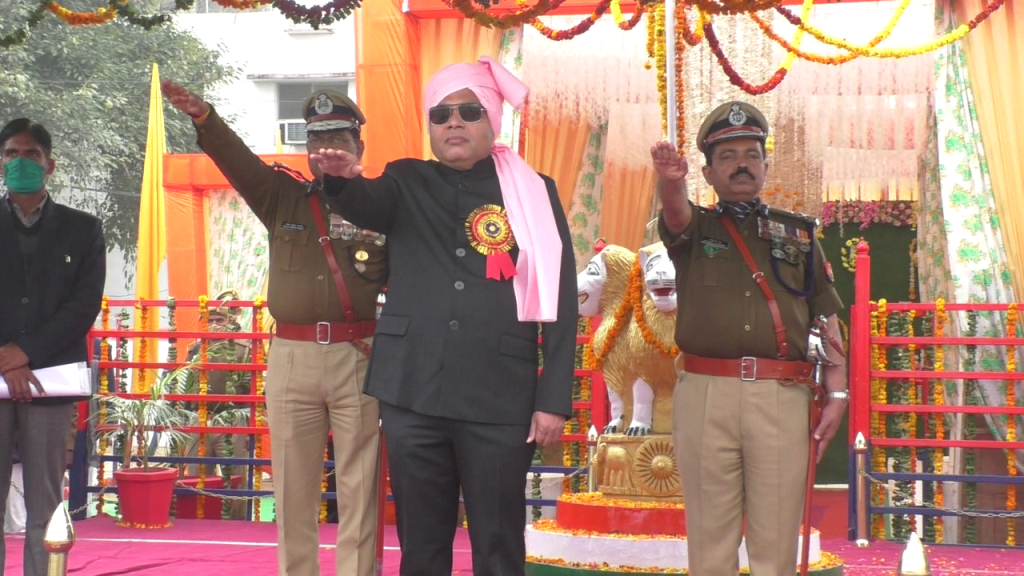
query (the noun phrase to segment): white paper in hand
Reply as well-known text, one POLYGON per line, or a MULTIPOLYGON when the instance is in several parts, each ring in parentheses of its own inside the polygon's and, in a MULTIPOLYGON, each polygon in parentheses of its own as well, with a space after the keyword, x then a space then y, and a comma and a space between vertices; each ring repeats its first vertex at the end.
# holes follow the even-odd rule
MULTIPOLYGON (((91 370, 85 362, 80 362, 53 367, 33 370, 34 374, 41 384, 47 397, 91 396, 92 392, 92 385, 91 370)), ((10 392, 4 378, 0 375, 0 399, 10 399, 10 392)), ((38 392, 34 386, 30 386, 33 397, 40 397, 38 392)))

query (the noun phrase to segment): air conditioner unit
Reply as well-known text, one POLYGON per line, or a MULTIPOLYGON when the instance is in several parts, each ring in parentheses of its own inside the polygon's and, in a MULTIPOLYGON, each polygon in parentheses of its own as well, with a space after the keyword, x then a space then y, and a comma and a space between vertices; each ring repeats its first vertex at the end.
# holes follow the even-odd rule
POLYGON ((280 120, 278 124, 282 144, 301 145, 305 145, 306 141, 306 122, 303 120, 280 120))

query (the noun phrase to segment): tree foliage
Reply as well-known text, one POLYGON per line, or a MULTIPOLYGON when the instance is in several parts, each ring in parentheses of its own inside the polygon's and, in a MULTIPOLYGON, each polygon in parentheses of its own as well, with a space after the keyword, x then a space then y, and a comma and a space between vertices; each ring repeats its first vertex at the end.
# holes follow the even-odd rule
MULTIPOLYGON (((45 125, 53 136, 57 170, 48 187, 58 200, 71 189, 84 190, 84 208, 102 218, 108 246, 122 249, 131 263, 135 258, 141 185, 147 136, 152 63, 158 63, 161 77, 172 79, 203 95, 236 76, 238 71, 220 62, 222 47, 212 51, 190 33, 170 24, 147 30, 117 20, 100 26, 69 26, 48 15, 22 45, 0 50, 0 125, 16 117, 28 117, 45 125)), ((192 122, 163 103, 167 150, 198 152, 192 122)), ((22 0, 0 0, 0 37, 11 32, 27 20, 36 3, 22 0)), ((105 0, 65 0, 62 4, 70 10, 91 11, 106 4, 105 0)), ((159 2, 134 0, 139 10, 156 13, 159 2)))

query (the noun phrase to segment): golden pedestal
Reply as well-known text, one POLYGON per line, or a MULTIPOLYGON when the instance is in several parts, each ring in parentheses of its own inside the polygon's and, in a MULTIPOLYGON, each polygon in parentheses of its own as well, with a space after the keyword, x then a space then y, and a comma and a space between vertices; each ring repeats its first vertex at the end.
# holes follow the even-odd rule
POLYGON ((683 502, 682 490, 672 437, 668 435, 630 436, 619 434, 608 434, 599 437, 595 456, 594 469, 598 491, 605 495, 623 499, 645 501, 683 502))

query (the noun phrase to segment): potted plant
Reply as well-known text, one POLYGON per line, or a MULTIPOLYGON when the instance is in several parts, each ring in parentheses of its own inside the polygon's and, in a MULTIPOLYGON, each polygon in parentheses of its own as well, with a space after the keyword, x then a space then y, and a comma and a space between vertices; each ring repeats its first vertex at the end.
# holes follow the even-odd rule
MULTIPOLYGON (((197 458, 201 442, 207 457, 222 458, 233 458, 245 453, 246 435, 219 433, 217 428, 249 426, 251 407, 247 404, 218 401, 207 403, 204 411, 196 402, 181 402, 175 404, 185 410, 191 419, 186 425, 193 428, 200 426, 200 413, 207 416, 205 424, 209 427, 204 439, 197 433, 178 435, 170 442, 170 450, 176 456, 184 458, 197 458)), ((238 488, 242 480, 231 465, 220 464, 220 475, 216 474, 217 464, 179 464, 179 487, 200 487, 200 476, 204 477, 203 489, 238 488)), ((207 393, 213 395, 249 395, 251 371, 227 370, 210 370, 207 375, 207 393)), ((205 362, 212 364, 250 363, 250 345, 242 340, 224 339, 208 345, 205 362)), ((244 518, 245 509, 241 501, 207 496, 204 500, 203 515, 207 518, 244 518)), ((199 371, 187 368, 168 378, 165 390, 168 395, 195 395, 200 393, 199 371)), ((173 511, 176 518, 196 518, 198 503, 195 495, 179 496, 174 500, 173 511)), ((198 343, 190 349, 189 360, 199 363, 201 356, 198 343)), ((229 325, 227 331, 239 331, 229 325)))
POLYGON ((185 366, 160 376, 144 398, 124 398, 114 395, 99 395, 98 400, 105 409, 105 420, 99 423, 99 435, 106 438, 112 445, 121 444, 123 456, 122 467, 114 472, 123 526, 154 528, 168 526, 172 495, 179 471, 174 467, 150 466, 149 458, 154 455, 158 442, 147 442, 148 433, 169 434, 172 443, 181 441, 187 434, 177 431, 195 418, 190 413, 165 397, 167 385, 182 371, 191 367, 185 366))

